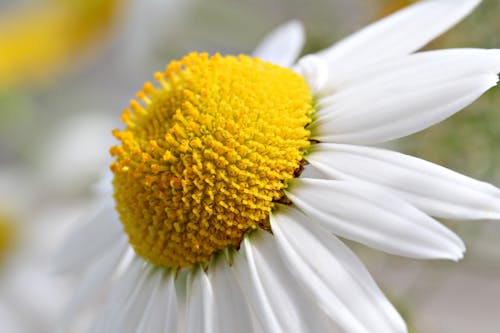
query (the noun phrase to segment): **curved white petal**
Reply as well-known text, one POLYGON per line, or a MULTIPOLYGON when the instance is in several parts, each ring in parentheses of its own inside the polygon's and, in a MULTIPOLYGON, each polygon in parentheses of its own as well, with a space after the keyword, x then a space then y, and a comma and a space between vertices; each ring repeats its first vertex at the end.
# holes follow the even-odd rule
POLYGON ((355 144, 375 144, 399 138, 415 133, 442 121, 470 104, 491 87, 496 85, 498 78, 496 74, 478 74, 451 80, 447 78, 436 82, 435 74, 404 79, 407 83, 397 83, 386 86, 378 86, 371 89, 365 85, 359 88, 355 95, 338 96, 335 105, 331 105, 331 112, 316 113, 317 119, 311 126, 312 138, 322 142, 348 143, 355 144))
POLYGON ((255 332, 253 325, 251 311, 244 295, 234 273, 229 264, 224 258, 224 254, 220 254, 211 265, 209 276, 213 287, 218 318, 217 332, 222 333, 231 333, 235 332, 244 333, 251 333, 255 332))
POLYGON ((279 255, 273 236, 266 231, 258 230, 245 238, 237 255, 235 255, 234 266, 238 279, 252 308, 262 327, 264 332, 283 333, 330 332, 332 328, 331 323, 323 312, 309 297, 290 275, 279 255))
POLYGON ((163 331, 163 323, 156 320, 155 319, 154 324, 152 327, 149 325, 153 324, 152 319, 155 314, 155 311, 160 310, 154 308, 155 302, 155 296, 159 291, 161 287, 163 274, 158 271, 150 272, 151 276, 146 280, 147 287, 143 288, 144 292, 150 291, 150 296, 147 300, 144 307, 142 317, 136 327, 134 331, 136 333, 161 332, 163 331))
POLYGON ((342 181, 311 179, 299 179, 292 180, 291 187, 286 193, 295 205, 307 215, 315 219, 326 228, 338 235, 393 254, 422 259, 448 259, 457 260, 462 258, 465 248, 463 242, 451 231, 424 213, 395 196, 382 187, 363 182, 342 181))
POLYGON ((486 183, 478 181, 432 163, 410 156, 395 152, 377 148, 339 144, 322 144, 314 145, 313 151, 305 157, 313 166, 328 176, 339 179, 354 180, 358 179, 388 187, 408 202, 430 215, 451 219, 500 219, 500 189, 486 183))
POLYGON ((144 317, 149 315, 145 311, 154 290, 154 277, 161 274, 154 274, 151 270, 152 267, 145 266, 137 283, 129 290, 124 292, 128 295, 122 304, 116 307, 109 318, 111 326, 109 330, 110 333, 132 333, 136 332, 144 317))
POLYGON ((119 276, 111 290, 104 307, 100 312, 93 325, 91 332, 95 333, 104 332, 111 332, 116 329, 116 319, 120 316, 122 312, 127 310, 123 307, 133 294, 137 285, 142 284, 145 274, 146 269, 143 260, 135 256, 134 257, 123 274, 119 276))
POLYGON ((54 270, 59 273, 66 272, 72 270, 79 270, 87 265, 94 260, 99 258, 112 244, 116 244, 123 235, 122 228, 115 211, 112 200, 107 200, 104 205, 93 214, 88 217, 87 220, 77 226, 65 240, 55 254, 54 263, 54 270))
POLYGON ((290 67, 295 62, 301 51, 305 40, 303 26, 299 21, 293 20, 280 26, 267 35, 257 47, 253 53, 253 55, 262 59, 284 67, 290 67))
POLYGON ((215 332, 215 315, 216 311, 215 306, 214 294, 211 283, 204 271, 198 266, 190 275, 188 279, 187 290, 187 333, 208 333, 215 332))
POLYGON ((112 277, 118 267, 120 260, 124 255, 128 246, 127 240, 125 238, 116 244, 103 256, 95 263, 89 267, 88 271, 86 272, 81 284, 77 288, 70 302, 66 307, 62 317, 63 321, 61 325, 64 327, 69 327, 75 318, 75 317, 82 308, 94 300, 108 287, 112 277))
POLYGON ((307 55, 302 57, 294 67, 294 70, 299 74, 303 76, 311 89, 313 93, 319 92, 324 86, 327 82, 328 78, 328 69, 326 64, 320 57, 313 55, 307 55))
POLYGON ((174 332, 177 327, 177 321, 180 316, 178 316, 178 304, 175 285, 174 283, 175 275, 173 271, 172 273, 168 274, 160 291, 156 297, 157 301, 156 302, 157 306, 158 320, 163 320, 164 333, 174 332), (161 309, 167 309, 164 311, 161 309))
POLYGON ((341 241, 296 209, 282 206, 270 217, 271 225, 281 253, 290 271, 296 278, 315 298, 327 314, 348 332, 407 332, 406 326, 401 317, 379 289, 362 263, 341 241))
POLYGON ((319 103, 322 107, 334 104, 338 94, 355 96, 360 87, 367 86, 366 90, 380 86, 412 84, 411 80, 420 79, 430 83, 446 79, 452 81, 478 74, 495 74, 500 72, 500 50, 493 49, 457 48, 453 49, 434 50, 416 53, 381 62, 369 67, 357 68, 349 72, 349 76, 341 78, 333 77, 338 84, 333 86, 326 85, 322 91, 319 103))
POLYGON ((177 298, 177 326, 170 331, 164 331, 166 332, 187 333, 187 322, 188 300, 188 281, 191 275, 191 271, 185 268, 181 268, 176 274, 175 283, 175 287, 177 298))
POLYGON ((351 79, 345 81, 342 89, 333 93, 319 98, 317 104, 317 119, 311 127, 314 139, 326 142, 366 144, 374 144, 405 136, 419 131, 437 123, 457 112, 472 102, 488 89, 496 84, 500 70, 500 50, 457 49, 453 50, 431 51, 411 55, 392 61, 379 64, 363 71, 353 72, 351 79))
POLYGON ((177 304, 174 283, 174 274, 170 272, 160 272, 155 272, 151 282, 153 290, 148 303, 144 310, 144 315, 136 330, 136 333, 159 333, 174 332, 176 328, 176 322, 177 304))
POLYGON ((361 67, 414 52, 419 49, 454 25, 470 12, 481 0, 427 0, 418 2, 383 19, 368 26, 318 54, 328 62, 331 68, 330 72, 333 78, 347 77, 352 70, 361 67))

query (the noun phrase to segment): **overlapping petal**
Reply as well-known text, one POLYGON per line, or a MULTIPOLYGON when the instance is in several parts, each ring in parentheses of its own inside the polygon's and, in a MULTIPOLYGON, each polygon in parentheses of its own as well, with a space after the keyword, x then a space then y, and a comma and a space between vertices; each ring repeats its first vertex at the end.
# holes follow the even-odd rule
POLYGON ((217 332, 224 333, 231 333, 235 332, 248 333, 254 333, 251 311, 234 273, 226 259, 221 257, 225 255, 220 255, 211 265, 209 272, 209 276, 212 283, 215 300, 215 306, 217 310, 217 332))
POLYGON ((186 333, 188 329, 187 325, 188 311, 188 280, 191 273, 192 273, 190 269, 182 268, 176 272, 175 279, 175 286, 177 301, 177 309, 176 324, 174 329, 170 330, 173 332, 186 333))
POLYGON ((364 266, 355 255, 338 239, 299 211, 294 208, 280 207, 276 213, 271 216, 271 226, 281 253, 289 268, 290 272, 307 291, 313 295, 323 310, 347 332, 406 332, 406 326, 399 315, 377 286, 364 266))
POLYGON ((174 275, 170 272, 161 272, 155 272, 155 273, 150 282, 152 285, 152 291, 151 296, 144 310, 144 315, 135 332, 135 333, 174 332, 176 325, 177 302, 174 284, 174 275))
POLYGON ((195 271, 188 277, 187 302, 187 333, 200 333, 198 332, 210 333, 215 332, 215 312, 216 314, 214 294, 211 282, 202 268, 195 268, 195 271))
POLYGON ((411 55, 394 62, 383 64, 380 73, 377 68, 367 72, 364 81, 360 72, 348 83, 346 88, 318 100, 317 120, 312 126, 313 138, 323 142, 362 144, 375 144, 406 136, 422 130, 443 120, 464 108, 474 101, 482 94, 497 83, 500 69, 500 50, 484 50, 464 49, 466 50, 437 51, 411 55))
POLYGON ((384 60, 391 59, 411 53, 419 49, 454 25, 474 9, 481 0, 425 0, 416 3, 372 24, 344 39, 318 54, 328 63, 333 81, 347 77, 352 70, 374 64, 384 60))
POLYGON ((302 290, 301 286, 291 277, 289 272, 279 255, 275 240, 272 235, 265 231, 257 230, 245 238, 239 252, 235 257, 234 266, 240 285, 244 286, 243 290, 264 332, 294 333, 311 332, 331 332, 333 327, 329 320, 302 290))
MULTIPOLYGON (((404 83, 425 74, 429 83, 444 79, 453 80, 477 74, 494 74, 500 72, 500 50, 496 49, 457 48, 453 49, 433 50, 411 54, 380 62, 373 66, 354 68, 349 74, 341 80, 333 74, 329 77, 335 79, 340 85, 330 87, 333 94, 329 95, 323 88, 319 106, 324 107, 335 101, 335 94, 347 94, 351 89, 363 86, 386 86, 391 84, 404 83)), ((355 94, 357 90, 353 90, 350 94, 355 94)))
POLYGON ((313 179, 295 179, 286 194, 299 209, 331 231, 338 235, 393 254, 422 259, 446 259, 457 260, 462 258, 465 248, 462 241, 452 232, 441 224, 419 210, 387 191, 382 187, 363 182, 313 179))
MULTIPOLYGON (((130 312, 135 306, 132 301, 139 297, 138 288, 143 286, 148 269, 142 260, 134 256, 127 268, 127 272, 119 277, 111 290, 104 307, 100 312, 92 328, 91 332, 99 333, 102 332, 114 332, 119 329, 128 324, 134 327, 139 324, 137 317, 133 318, 127 318, 126 314, 130 312)), ((142 310, 139 314, 142 316, 142 310)))
POLYGON ((317 144, 312 153, 306 156, 307 160, 316 168, 325 174, 333 178, 351 180, 362 180, 388 187, 397 195, 423 211, 433 216, 451 219, 500 219, 500 190, 490 184, 478 181, 432 163, 410 156, 395 152, 377 148, 339 144, 317 144))
POLYGON ((308 55, 301 58, 298 62, 294 67, 295 71, 304 77, 310 88, 313 94, 317 94, 321 92, 328 80, 328 70, 327 65, 320 57, 313 55, 308 55))
POLYGON ((145 266, 137 282, 130 290, 122 291, 127 297, 123 303, 114 309, 114 314, 110 319, 112 326, 109 330, 110 333, 133 333, 137 332, 145 316, 150 316, 145 311, 154 291, 155 280, 159 279, 158 274, 152 274, 151 267, 145 266))

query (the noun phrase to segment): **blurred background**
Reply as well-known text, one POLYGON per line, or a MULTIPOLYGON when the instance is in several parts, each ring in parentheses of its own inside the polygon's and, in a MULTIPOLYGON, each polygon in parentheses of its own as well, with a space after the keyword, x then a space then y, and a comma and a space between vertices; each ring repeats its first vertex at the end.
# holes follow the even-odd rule
MULTIPOLYGON (((118 120, 123 108, 155 71, 163 69, 168 62, 193 50, 228 53, 250 53, 264 35, 276 26, 292 18, 300 19, 306 27, 307 41, 304 54, 322 49, 371 22, 413 2, 408 0, 210 0, 0 0, 0 332, 54 332, 51 324, 67 298, 73 282, 50 274, 50 256, 68 228, 88 210, 95 185, 106 171, 110 160, 108 149, 113 143, 111 129, 121 126, 118 120)), ((420 262, 384 254, 350 243, 366 264, 383 289, 403 314, 413 332, 497 332, 500 325, 500 225, 496 222, 448 223, 444 222, 463 238, 468 247, 465 259, 457 264, 440 261, 420 262)), ((397 149, 500 186, 500 89, 494 88, 470 107, 441 124, 395 143, 397 149)), ((485 0, 476 11, 451 31, 433 42, 427 48, 467 47, 500 48, 500 1, 485 0)))

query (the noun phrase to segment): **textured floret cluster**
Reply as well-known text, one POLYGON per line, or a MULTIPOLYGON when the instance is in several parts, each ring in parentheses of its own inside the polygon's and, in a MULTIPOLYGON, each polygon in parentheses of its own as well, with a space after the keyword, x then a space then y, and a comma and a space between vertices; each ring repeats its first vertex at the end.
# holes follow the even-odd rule
POLYGON ((269 229, 269 214, 275 202, 282 199, 286 182, 300 170, 304 154, 310 144, 308 127, 313 109, 310 89, 302 77, 288 69, 248 56, 226 56, 191 53, 182 59, 168 64, 165 73, 156 73, 157 86, 148 82, 122 115, 126 129, 114 131, 114 135, 122 144, 111 148, 111 154, 117 158, 111 167, 114 174, 114 194, 121 221, 137 254, 156 265, 171 267, 181 267, 208 261, 214 252, 230 247, 238 247, 245 232, 259 227, 269 229))

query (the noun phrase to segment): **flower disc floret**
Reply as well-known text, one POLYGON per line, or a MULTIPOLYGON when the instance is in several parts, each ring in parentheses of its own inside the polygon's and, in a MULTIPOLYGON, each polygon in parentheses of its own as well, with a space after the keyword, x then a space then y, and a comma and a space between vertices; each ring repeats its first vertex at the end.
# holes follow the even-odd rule
POLYGON ((148 82, 122 115, 126 129, 114 131, 114 135, 122 144, 110 148, 115 160, 111 166, 114 176, 114 196, 121 221, 136 253, 153 264, 176 268, 208 261, 213 253, 229 247, 238 248, 245 232, 257 228, 269 229, 269 215, 276 201, 282 199, 287 182, 300 170, 304 153, 309 146, 307 127, 313 110, 310 89, 302 77, 288 69, 248 56, 223 56, 192 53, 180 60, 171 62, 164 73, 155 74, 157 86, 148 82))

